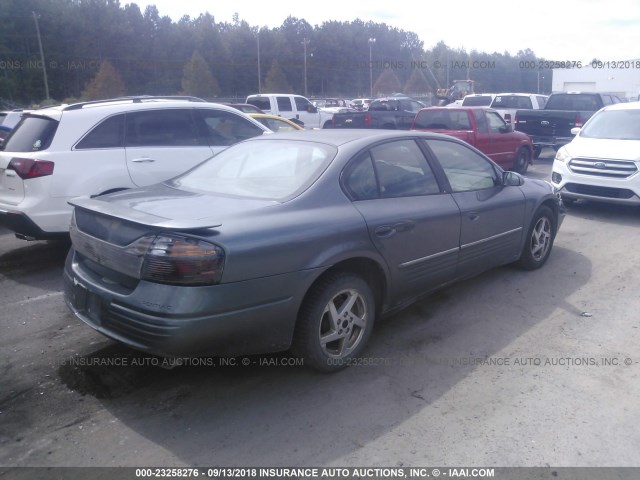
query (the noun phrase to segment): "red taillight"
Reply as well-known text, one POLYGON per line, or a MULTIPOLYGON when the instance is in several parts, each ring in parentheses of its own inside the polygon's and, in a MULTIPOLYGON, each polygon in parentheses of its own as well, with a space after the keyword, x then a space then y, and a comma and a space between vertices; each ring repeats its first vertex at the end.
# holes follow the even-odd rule
POLYGON ((583 121, 580 114, 578 113, 576 114, 575 123, 575 127, 577 127, 581 128, 583 125, 583 121))
POLYGON ((13 158, 7 167, 7 169, 15 171, 21 179, 29 179, 52 175, 54 170, 54 162, 43 160, 37 160, 25 158, 13 158))
POLYGON ((514 125, 517 125, 519 121, 518 117, 518 113, 516 111, 514 118, 514 125))
POLYGON ((372 117, 371 115, 367 113, 364 117, 364 123, 365 127, 371 127, 372 123, 372 117))
POLYGON ((335 115, 333 116, 332 117, 332 127, 334 127, 335 129, 336 121, 335 115))
POLYGON ((504 119, 506 123, 511 123, 511 114, 509 113, 505 113, 504 119))
POLYGON ((141 278, 155 282, 161 283, 185 285, 210 285, 218 283, 222 274, 225 256, 223 251, 220 247, 205 241, 193 238, 171 235, 160 234, 153 241, 145 255, 141 273, 141 278))

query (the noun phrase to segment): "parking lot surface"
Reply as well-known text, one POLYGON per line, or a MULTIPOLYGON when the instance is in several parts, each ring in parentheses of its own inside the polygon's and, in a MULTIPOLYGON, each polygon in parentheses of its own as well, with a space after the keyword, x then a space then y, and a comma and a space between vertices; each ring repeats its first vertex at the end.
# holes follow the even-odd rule
MULTIPOLYGON (((365 354, 355 365, 334 375, 322 375, 296 364, 287 354, 208 362, 171 369, 161 368, 157 359, 134 352, 103 337, 75 318, 63 303, 61 273, 68 245, 63 242, 23 242, 0 230, 0 466, 161 466, 178 465, 271 466, 417 466, 421 465, 546 466, 640 466, 638 421, 640 410, 640 320, 637 289, 640 284, 640 250, 635 246, 640 226, 640 209, 580 202, 570 208, 546 266, 532 273, 505 266, 451 287, 377 325, 365 354)), ((548 179, 553 155, 545 153, 529 171, 528 176, 548 179)))

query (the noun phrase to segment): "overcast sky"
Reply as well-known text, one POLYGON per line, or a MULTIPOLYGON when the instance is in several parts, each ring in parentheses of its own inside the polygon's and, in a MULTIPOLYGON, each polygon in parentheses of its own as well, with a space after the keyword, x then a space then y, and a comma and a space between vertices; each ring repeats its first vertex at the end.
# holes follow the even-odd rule
POLYGON ((378 1, 294 0, 270 2, 243 0, 228 1, 212 0, 166 0, 134 1, 121 0, 121 5, 137 3, 143 13, 147 5, 155 4, 162 16, 167 15, 177 22, 184 14, 194 17, 207 11, 219 22, 231 22, 235 12, 252 26, 279 27, 289 15, 304 19, 314 26, 330 20, 349 21, 359 18, 364 21, 374 21, 416 33, 424 43, 425 48, 430 48, 442 40, 450 47, 482 51, 489 53, 507 51, 514 56, 519 50, 530 48, 537 56, 556 61, 577 61, 590 62, 594 57, 603 61, 640 59, 640 0, 538 0, 526 2, 485 0, 446 0, 398 4, 388 1, 378 1))

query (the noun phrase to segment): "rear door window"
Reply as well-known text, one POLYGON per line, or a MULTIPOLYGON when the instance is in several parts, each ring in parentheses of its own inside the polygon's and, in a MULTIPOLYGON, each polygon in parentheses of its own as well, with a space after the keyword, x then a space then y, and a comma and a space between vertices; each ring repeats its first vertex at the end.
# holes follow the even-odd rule
POLYGON ((112 148, 120 148, 124 146, 124 136, 125 114, 119 114, 106 119, 98 125, 92 130, 76 145, 75 149, 89 149, 112 148))
POLYGON ((5 141, 3 150, 11 152, 29 152, 46 150, 50 145, 54 137, 58 125, 58 121, 46 117, 32 116, 26 116, 17 125, 5 141))
POLYGON ((197 130, 191 109, 168 109, 164 110, 153 110, 131 113, 127 114, 126 127, 126 146, 130 147, 151 146, 194 146, 199 145, 197 130))
POLYGON ((291 100, 289 97, 276 97, 279 112, 292 112, 293 110, 291 100))
POLYGON ((270 101, 269 97, 256 97, 252 98, 249 98, 247 101, 248 104, 253 105, 260 109, 261 110, 266 111, 270 111, 271 109, 270 101))
POLYGON ((228 146, 243 140, 263 134, 263 130, 247 119, 233 113, 225 111, 213 109, 198 109, 199 116, 202 121, 201 130, 201 137, 205 139, 204 143, 213 146, 228 146))

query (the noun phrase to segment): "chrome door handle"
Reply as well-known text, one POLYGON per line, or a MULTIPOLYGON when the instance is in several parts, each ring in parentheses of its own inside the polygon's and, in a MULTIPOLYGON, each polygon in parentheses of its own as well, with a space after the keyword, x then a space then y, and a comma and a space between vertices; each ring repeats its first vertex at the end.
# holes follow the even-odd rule
POLYGON ((155 162, 155 160, 149 157, 141 157, 133 159, 132 158, 131 162, 138 163, 150 163, 155 162))

